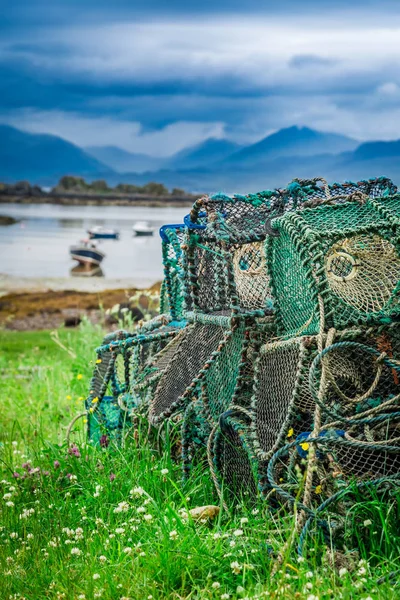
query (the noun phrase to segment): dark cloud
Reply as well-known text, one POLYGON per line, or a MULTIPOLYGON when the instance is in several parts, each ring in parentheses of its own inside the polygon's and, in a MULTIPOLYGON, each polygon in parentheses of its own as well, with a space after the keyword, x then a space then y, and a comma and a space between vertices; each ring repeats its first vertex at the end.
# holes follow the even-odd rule
MULTIPOLYGON (((400 64, 393 44, 375 60, 370 60, 368 46, 374 43, 374 26, 381 37, 380 47, 385 49, 385 38, 374 23, 385 22, 388 29, 393 28, 400 13, 399 0, 354 0, 349 8, 348 0, 304 1, 229 0, 193 2, 180 0, 115 0, 111 2, 103 0, 23 0, 3 8, 3 19, 0 25, 3 40, 0 45, 0 122, 12 117, 14 123, 19 110, 33 116, 40 112, 40 124, 47 122, 42 115, 57 112, 57 124, 62 113, 81 119, 101 119, 117 122, 140 123, 142 134, 148 136, 177 122, 198 123, 223 123, 226 133, 234 139, 257 138, 272 129, 297 123, 318 126, 346 133, 361 113, 366 126, 366 137, 371 137, 378 126, 373 121, 375 114, 380 123, 393 121, 399 98, 400 64), (271 27, 265 35, 259 28, 262 21, 268 26, 269 18, 280 25, 282 34, 271 41, 271 27), (341 38, 353 27, 355 36, 354 47, 343 48, 334 38, 341 38), (371 35, 361 48, 358 36, 368 18, 371 35), (153 31, 147 40, 141 29, 154 22, 159 24, 158 38, 153 31), (204 28, 191 36, 185 30, 187 24, 196 26, 200 20, 204 28), (109 31, 112 24, 132 27, 132 31, 109 31), (248 30, 238 31, 238 23, 248 19, 248 30), (175 33, 167 33, 175 23, 175 33), (301 33, 296 43, 292 36, 301 33), (308 42, 315 38, 314 46, 308 42)), ((354 131, 363 130, 361 121, 354 131)), ((109 141, 118 145, 118 138, 109 141)))

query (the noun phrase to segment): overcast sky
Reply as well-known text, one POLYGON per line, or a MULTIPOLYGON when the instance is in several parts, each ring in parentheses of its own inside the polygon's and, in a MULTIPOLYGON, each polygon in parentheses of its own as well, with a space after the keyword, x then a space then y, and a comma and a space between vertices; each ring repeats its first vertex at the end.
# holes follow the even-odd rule
POLYGON ((209 137, 224 137, 242 143, 252 142, 280 128, 297 124, 349 135, 361 140, 400 138, 400 0, 333 0, 281 0, 183 1, 165 0, 16 0, 3 7, 0 28, 0 121, 31 131, 57 134, 79 145, 116 145, 131 151, 165 157, 209 137))

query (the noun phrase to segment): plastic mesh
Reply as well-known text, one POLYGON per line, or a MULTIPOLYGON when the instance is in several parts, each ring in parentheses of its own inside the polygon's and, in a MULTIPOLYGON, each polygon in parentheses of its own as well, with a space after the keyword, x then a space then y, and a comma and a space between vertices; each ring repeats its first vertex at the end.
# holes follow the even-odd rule
POLYGON ((256 369, 256 382, 253 403, 253 414, 256 444, 264 459, 271 455, 277 448, 286 434, 293 419, 296 398, 298 394, 298 380, 301 370, 304 351, 300 341, 296 340, 288 342, 283 342, 267 345, 262 347, 256 369))
POLYGON ((173 416, 182 422, 182 458, 186 476, 196 453, 211 466, 212 475, 230 499, 237 502, 261 492, 277 490, 283 500, 295 502, 304 490, 304 502, 314 507, 354 478, 359 481, 400 474, 400 334, 398 298, 400 274, 399 237, 400 195, 387 178, 329 185, 319 178, 293 181, 284 189, 231 198, 221 194, 197 201, 183 226, 165 226, 163 241, 164 272, 163 305, 169 315, 132 334, 122 333, 106 342, 100 352, 86 408, 90 408, 89 433, 98 443, 102 430, 118 437, 132 411, 120 412, 121 400, 131 408, 143 401, 151 423, 156 425, 173 416))
POLYGON ((329 285, 333 293, 351 306, 364 313, 371 313, 384 310, 400 278, 400 259, 397 254, 394 245, 378 235, 370 234, 346 238, 334 244, 325 257, 325 267, 329 285))
POLYGON ((236 249, 233 256, 234 279, 240 304, 244 308, 257 308, 264 309, 267 303, 267 300, 271 300, 271 292, 268 274, 266 268, 264 245, 262 242, 255 242, 250 244, 244 244, 236 249))
POLYGON ((215 469, 219 482, 220 487, 225 490, 224 494, 225 498, 229 499, 230 504, 248 500, 256 497, 257 493, 257 475, 253 472, 254 465, 249 457, 249 453, 243 437, 243 430, 238 422, 234 419, 229 418, 222 418, 222 427, 217 434, 215 439, 213 452, 215 469))
POLYGON ((157 422, 170 415, 177 406, 185 393, 210 358, 212 353, 217 349, 219 344, 224 337, 224 329, 217 325, 196 323, 185 328, 185 335, 181 340, 178 348, 169 364, 165 370, 158 384, 151 405, 150 416, 151 422, 157 422))
POLYGON ((232 400, 237 383, 242 355, 243 346, 245 339, 245 328, 243 324, 235 329, 232 333, 225 334, 225 338, 218 353, 213 359, 204 375, 204 380, 202 384, 206 398, 208 411, 214 421, 228 408, 232 400))

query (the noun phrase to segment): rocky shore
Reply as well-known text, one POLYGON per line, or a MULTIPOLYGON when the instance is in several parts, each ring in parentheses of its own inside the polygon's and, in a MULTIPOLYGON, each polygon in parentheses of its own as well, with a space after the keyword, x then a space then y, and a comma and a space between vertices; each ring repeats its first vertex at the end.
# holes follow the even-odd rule
POLYGON ((0 328, 20 331, 52 329, 62 326, 77 326, 85 316, 93 323, 102 323, 111 329, 118 327, 118 319, 105 315, 107 310, 118 304, 127 307, 134 317, 141 318, 148 308, 149 296, 159 293, 160 283, 157 283, 146 290, 130 287, 92 291, 62 290, 42 290, 7 293, 0 297, 0 328), (129 301, 134 296, 136 297, 135 306, 130 306, 129 301))

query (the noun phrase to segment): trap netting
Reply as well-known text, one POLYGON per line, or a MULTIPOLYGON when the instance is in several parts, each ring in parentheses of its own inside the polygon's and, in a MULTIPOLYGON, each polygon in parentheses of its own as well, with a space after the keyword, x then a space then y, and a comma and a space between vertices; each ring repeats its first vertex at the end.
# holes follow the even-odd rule
POLYGON ((339 204, 322 204, 312 208, 305 208, 274 219, 272 225, 277 236, 269 236, 266 242, 267 264, 275 307, 277 327, 280 335, 290 337, 306 333, 313 334, 318 332, 319 314, 318 296, 324 298, 326 325, 342 329, 351 325, 384 322, 398 314, 398 285, 400 272, 398 219, 400 212, 400 195, 383 198, 373 198, 356 195, 339 204))
POLYGON ((97 357, 88 397, 85 404, 88 415, 88 435, 90 440, 97 444, 105 436, 120 442, 122 431, 132 425, 132 420, 137 410, 145 411, 152 391, 163 370, 169 364, 168 351, 172 355, 170 344, 174 344, 185 324, 185 322, 173 323, 163 315, 145 324, 132 334, 122 331, 106 336, 102 345, 96 351, 97 357))
MULTIPOLYGON (((303 498, 304 515, 318 511, 324 500, 353 479, 366 482, 378 477, 396 477, 399 472, 400 429, 398 403, 400 334, 397 326, 400 265, 399 225, 400 197, 390 180, 381 178, 362 182, 328 185, 323 179, 295 180, 286 188, 230 198, 221 194, 197 201, 183 225, 165 226, 163 241, 165 308, 168 314, 141 330, 104 346, 98 380, 93 390, 104 403, 107 397, 116 408, 114 419, 118 433, 141 406, 153 426, 178 415, 182 426, 182 459, 185 475, 189 474, 195 456, 207 461, 218 492, 226 498, 255 497, 258 493, 294 504, 294 498, 303 498)), ((93 395, 87 402, 100 425, 108 423, 100 402, 92 407, 93 395)))
MULTIPOLYGON (((249 195, 230 197, 220 194, 200 199, 196 202, 189 216, 185 221, 187 232, 185 244, 185 260, 187 264, 187 282, 186 295, 194 310, 205 312, 227 311, 258 316, 272 311, 274 294, 267 264, 268 245, 264 240, 276 237, 280 234, 275 225, 279 218, 285 219, 289 214, 302 216, 319 206, 347 205, 350 198, 361 203, 368 197, 373 198, 393 194, 397 189, 389 180, 382 178, 354 183, 329 185, 322 179, 295 180, 284 189, 267 191, 249 195)), ((294 250, 298 263, 302 262, 302 255, 297 246, 294 250)), ((296 257, 292 256, 288 259, 294 261, 296 257)), ((290 272, 284 272, 289 277, 290 272)))
POLYGON ((162 252, 164 273, 164 277, 162 285, 160 305, 160 314, 170 314, 172 319, 178 319, 181 317, 183 308, 184 288, 185 278, 184 278, 182 245, 184 240, 185 230, 184 224, 168 224, 160 227, 160 235, 162 243, 162 252))

